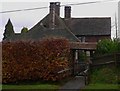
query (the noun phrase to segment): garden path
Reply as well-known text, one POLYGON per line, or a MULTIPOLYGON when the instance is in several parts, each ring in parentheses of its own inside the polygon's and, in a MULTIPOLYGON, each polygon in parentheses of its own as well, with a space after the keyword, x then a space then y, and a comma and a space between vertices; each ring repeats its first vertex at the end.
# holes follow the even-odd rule
POLYGON ((81 91, 79 90, 85 87, 85 78, 82 76, 76 76, 75 78, 71 80, 61 87, 59 91, 67 91, 65 90, 72 91, 81 91))

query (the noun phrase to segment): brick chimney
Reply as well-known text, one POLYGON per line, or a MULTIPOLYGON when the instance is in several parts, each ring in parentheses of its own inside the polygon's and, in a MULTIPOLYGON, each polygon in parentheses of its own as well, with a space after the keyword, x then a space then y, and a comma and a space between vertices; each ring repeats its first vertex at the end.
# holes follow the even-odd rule
POLYGON ((55 2, 55 12, 59 17, 60 15, 60 2, 55 2))
POLYGON ((64 16, 67 20, 67 18, 71 18, 71 6, 65 6, 65 12, 64 10, 65 15, 64 13, 65 16, 64 16))
POLYGON ((49 12, 50 16, 49 21, 50 19, 49 27, 52 29, 56 28, 55 27, 55 15, 56 13, 59 17, 60 13, 60 2, 50 2, 50 9, 49 7, 50 11, 49 12))

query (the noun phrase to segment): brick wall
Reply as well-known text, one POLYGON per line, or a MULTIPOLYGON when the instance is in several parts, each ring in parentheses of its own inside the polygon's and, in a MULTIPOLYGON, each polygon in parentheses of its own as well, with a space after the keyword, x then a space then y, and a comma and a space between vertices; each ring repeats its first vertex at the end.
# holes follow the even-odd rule
POLYGON ((99 40, 106 39, 110 39, 112 37, 105 35, 107 36, 86 36, 85 38, 85 42, 98 42, 99 40))

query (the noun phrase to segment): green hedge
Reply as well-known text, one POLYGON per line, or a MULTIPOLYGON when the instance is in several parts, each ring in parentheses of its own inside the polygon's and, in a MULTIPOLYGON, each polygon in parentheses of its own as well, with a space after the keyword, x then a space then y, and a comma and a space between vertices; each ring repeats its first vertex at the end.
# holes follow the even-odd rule
POLYGON ((64 39, 60 38, 62 39, 45 39, 42 41, 25 41, 7 42, 3 42, 2 45, 3 46, 2 51, 2 68, 3 66, 2 72, 3 70, 2 74, 3 80, 2 78, 3 83, 9 83, 13 82, 14 83, 18 83, 19 81, 30 80, 39 80, 56 81, 60 80, 70 75, 68 72, 57 74, 57 72, 66 68, 69 68, 69 56, 70 50, 68 40, 64 39))

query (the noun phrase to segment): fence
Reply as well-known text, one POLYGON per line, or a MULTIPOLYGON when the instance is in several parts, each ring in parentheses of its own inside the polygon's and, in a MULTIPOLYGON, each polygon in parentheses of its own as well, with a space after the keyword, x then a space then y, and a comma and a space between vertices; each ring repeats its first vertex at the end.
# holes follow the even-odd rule
POLYGON ((120 65, 120 53, 116 53, 112 54, 109 54, 97 57, 91 59, 92 61, 92 66, 105 65, 111 65, 111 64, 116 66, 120 65))
POLYGON ((85 78, 85 83, 86 85, 89 84, 90 80, 90 74, 91 70, 103 65, 106 65, 111 66, 112 65, 118 67, 116 66, 120 65, 120 53, 116 53, 112 54, 109 54, 101 56, 94 58, 91 59, 92 63, 93 64, 88 64, 85 62, 73 62, 73 67, 72 67, 69 69, 65 69, 57 73, 69 72, 68 71, 72 73, 72 75, 77 76, 84 76, 85 78))
MULTIPOLYGON (((117 82, 119 85, 120 81, 120 73, 119 75, 120 71, 119 73, 120 67, 120 53, 116 53, 112 54, 109 54, 97 57, 91 59, 92 63, 90 66, 90 75, 91 73, 92 72, 97 69, 101 69, 103 66, 103 68, 106 67, 112 69, 110 70, 114 70, 118 81, 117 82)), ((90 80, 91 82, 91 79, 90 80)))

